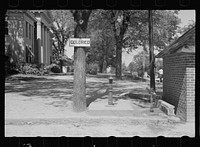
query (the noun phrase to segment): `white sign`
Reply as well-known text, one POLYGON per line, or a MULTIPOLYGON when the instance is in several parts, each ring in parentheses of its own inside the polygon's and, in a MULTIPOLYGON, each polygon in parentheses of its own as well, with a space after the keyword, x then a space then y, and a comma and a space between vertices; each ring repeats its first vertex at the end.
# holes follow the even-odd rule
POLYGON ((70 38, 69 41, 69 46, 71 47, 75 47, 73 46, 78 47, 90 47, 90 38, 70 38))

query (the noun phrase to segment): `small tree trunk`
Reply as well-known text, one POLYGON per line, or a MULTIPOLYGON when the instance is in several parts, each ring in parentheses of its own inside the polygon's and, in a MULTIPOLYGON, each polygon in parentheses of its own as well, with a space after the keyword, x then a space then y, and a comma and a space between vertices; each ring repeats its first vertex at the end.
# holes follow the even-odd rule
POLYGON ((64 72, 62 70, 63 64, 62 63, 62 59, 60 59, 60 73, 64 72))
POLYGON ((144 45, 143 56, 143 77, 142 77, 144 80, 145 67, 145 47, 144 45))
POLYGON ((99 67, 99 72, 102 73, 103 73, 103 62, 100 62, 99 67))
POLYGON ((106 56, 104 56, 103 67, 102 71, 103 69, 103 74, 106 70, 107 66, 106 56))

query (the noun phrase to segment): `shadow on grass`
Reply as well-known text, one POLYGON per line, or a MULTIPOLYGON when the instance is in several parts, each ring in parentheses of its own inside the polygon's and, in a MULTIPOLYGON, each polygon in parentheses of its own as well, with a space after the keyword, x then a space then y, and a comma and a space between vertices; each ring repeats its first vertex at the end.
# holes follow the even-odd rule
POLYGON ((5 85, 5 93, 12 93, 14 92, 24 96, 34 96, 47 97, 65 99, 70 99, 69 96, 72 92, 73 85, 73 81, 60 80, 56 79, 50 79, 39 77, 20 77, 16 79, 9 81, 9 85, 5 85))
MULTIPOLYGON (((34 96, 38 96, 42 98, 48 98, 63 99, 71 100, 71 99, 73 95, 73 80, 71 79, 54 79, 42 77, 36 77, 32 76, 34 77, 19 77, 14 80, 9 81, 6 83, 10 83, 5 85, 5 93, 14 93, 12 92, 18 93, 21 95, 30 97, 34 96)), ((96 81, 86 83, 86 88, 87 92, 86 97, 86 101, 87 107, 94 101, 97 99, 107 99, 108 97, 109 91, 107 82, 106 81, 105 83, 96 81)), ((144 98, 142 94, 136 94, 139 93, 144 93, 144 89, 142 88, 137 88, 131 87, 127 90, 135 91, 134 92, 127 95, 122 95, 123 92, 124 94, 124 89, 126 89, 127 91, 126 85, 114 85, 113 83, 113 89, 112 96, 113 94, 113 99, 117 100, 120 99, 135 99, 140 100, 144 102, 148 102, 148 100, 144 98), (119 89, 117 90, 114 89, 119 89)))

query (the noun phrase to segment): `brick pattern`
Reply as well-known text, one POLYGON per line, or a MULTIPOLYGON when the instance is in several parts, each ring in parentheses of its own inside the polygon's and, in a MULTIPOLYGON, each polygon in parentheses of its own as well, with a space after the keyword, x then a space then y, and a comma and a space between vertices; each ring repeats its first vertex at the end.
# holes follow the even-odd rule
POLYGON ((195 68, 193 68, 189 67, 191 68, 186 68, 187 78, 187 118, 188 122, 190 120, 192 121, 195 116, 195 68))
POLYGON ((187 113, 187 108, 186 101, 187 91, 186 89, 187 85, 186 80, 187 82, 186 78, 187 80, 186 73, 183 80, 183 82, 181 92, 179 99, 177 113, 177 117, 178 115, 180 119, 184 121, 188 120, 187 119, 186 115, 187 113))
POLYGON ((175 53, 164 57, 163 63, 164 67, 163 73, 164 71, 163 80, 163 100, 175 106, 175 114, 184 120, 193 119, 194 119, 194 100, 195 80, 195 54, 193 53, 175 53))

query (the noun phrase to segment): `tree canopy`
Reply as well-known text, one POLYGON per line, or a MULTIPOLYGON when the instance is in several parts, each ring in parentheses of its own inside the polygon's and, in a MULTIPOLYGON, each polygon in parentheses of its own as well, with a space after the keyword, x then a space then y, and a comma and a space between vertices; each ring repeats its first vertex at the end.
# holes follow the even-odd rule
MULTIPOLYGON (((110 65, 116 68, 116 76, 121 76, 122 54, 122 50, 129 52, 136 49, 140 46, 143 46, 145 50, 147 50, 149 41, 148 40, 148 10, 106 10, 98 9, 92 11, 90 16, 88 19, 87 30, 86 35, 91 38, 91 47, 87 51, 86 56, 86 60, 87 64, 94 63, 99 65, 100 72, 105 71, 106 67, 110 65)), ((177 38, 177 29, 180 33, 180 28, 178 28, 178 24, 181 22, 177 15, 179 11, 175 10, 152 10, 153 18, 153 44, 155 49, 161 50, 173 40, 177 38)), ((67 41, 74 31, 76 22, 73 18, 79 11, 73 10, 51 10, 54 18, 54 25, 52 26, 54 41, 54 54, 58 56, 58 55, 62 54, 62 51, 67 41)))
POLYGON ((57 59, 61 58, 62 55, 63 57, 64 49, 64 48, 69 38, 73 35, 75 24, 73 17, 70 11, 68 10, 51 10, 51 11, 53 18, 53 26, 52 24, 51 29, 53 33, 53 54, 55 59, 57 59))

